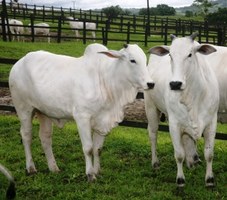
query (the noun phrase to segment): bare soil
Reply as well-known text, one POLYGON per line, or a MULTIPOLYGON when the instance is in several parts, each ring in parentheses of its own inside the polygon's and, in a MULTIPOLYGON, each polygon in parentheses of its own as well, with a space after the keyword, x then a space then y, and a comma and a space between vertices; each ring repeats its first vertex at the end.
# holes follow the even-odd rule
MULTIPOLYGON (((138 121, 147 121, 147 120, 145 112, 144 100, 142 99, 136 99, 133 103, 129 104, 125 107, 125 120, 138 121)), ((8 88, 0 88, 0 105, 12 105, 12 102, 10 92, 8 88)), ((1 111, 0 109, 0 113, 10 113, 7 111, 1 111)))

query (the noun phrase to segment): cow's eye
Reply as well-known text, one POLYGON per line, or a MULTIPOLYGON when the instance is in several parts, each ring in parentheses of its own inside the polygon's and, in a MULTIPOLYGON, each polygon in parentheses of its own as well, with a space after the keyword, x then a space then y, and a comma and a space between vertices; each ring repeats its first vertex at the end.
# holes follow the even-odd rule
POLYGON ((191 52, 188 56, 189 57, 193 56, 192 55, 191 52))
POLYGON ((136 63, 137 62, 133 59, 129 61, 132 63, 136 63))

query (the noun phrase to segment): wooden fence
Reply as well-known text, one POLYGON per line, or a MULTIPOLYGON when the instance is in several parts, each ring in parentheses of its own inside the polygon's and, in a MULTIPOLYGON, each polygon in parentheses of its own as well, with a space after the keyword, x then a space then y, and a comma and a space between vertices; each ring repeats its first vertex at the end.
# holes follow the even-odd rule
MULTIPOLYGON (((54 7, 39 6, 23 4, 23 6, 18 6, 18 8, 12 8, 11 4, 6 4, 6 6, 2 8, 0 25, 4 31, 4 19, 12 18, 26 21, 27 24, 35 24, 35 22, 45 22, 50 24, 51 35, 52 41, 61 42, 76 39, 82 39, 83 43, 93 39, 86 34, 91 30, 84 29, 81 37, 76 38, 68 24, 70 20, 67 17, 71 16, 83 22, 92 22, 97 25, 96 34, 97 35, 96 40, 101 42, 106 46, 110 41, 114 41, 130 43, 142 43, 146 46, 153 42, 167 44, 170 42, 169 35, 174 34, 177 36, 183 36, 192 34, 194 32, 199 32, 198 42, 209 43, 219 45, 226 45, 226 24, 209 24, 207 21, 201 22, 190 20, 173 19, 166 17, 166 18, 154 16, 151 16, 149 20, 144 16, 128 15, 120 16, 112 20, 108 19, 102 12, 67 9, 54 7)), ((33 43, 36 39, 36 35, 29 33, 20 35, 26 39, 30 39, 33 43)), ((12 34, 3 31, 2 34, 4 40, 11 40, 12 34)), ((23 26, 26 28, 32 28, 27 25, 23 26)))
MULTIPOLYGON (((124 120, 124 121, 119 124, 119 125, 124 126, 136 128, 147 128, 147 124, 146 122, 136 121, 128 121, 124 120)), ((10 64, 12 65, 17 62, 17 59, 12 59, 0 58, 0 64, 10 64)), ((16 112, 14 107, 11 105, 1 105, 0 103, 0 110, 14 112, 16 112)), ((227 134, 223 133, 216 133, 216 139, 225 140, 227 140, 227 134)), ((169 127, 166 125, 159 125, 159 131, 168 132, 169 132, 169 127)), ((8 81, 0 81, 0 87, 9 88, 8 81)), ((137 95, 137 99, 142 99, 144 98, 143 93, 138 93, 137 95)))

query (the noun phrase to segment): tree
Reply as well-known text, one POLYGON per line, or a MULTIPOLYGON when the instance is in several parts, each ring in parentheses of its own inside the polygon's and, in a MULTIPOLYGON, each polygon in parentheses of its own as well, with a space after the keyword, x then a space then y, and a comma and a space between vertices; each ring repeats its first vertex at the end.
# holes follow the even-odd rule
POLYGON ((185 15, 185 17, 193 17, 193 12, 188 10, 186 10, 185 15))
POLYGON ((207 16, 208 13, 210 8, 214 6, 215 4, 211 1, 213 0, 194 0, 193 5, 197 6, 201 11, 202 15, 207 16))
POLYGON ((109 20, 111 20, 118 17, 118 15, 123 14, 124 14, 124 11, 120 7, 118 4, 117 6, 113 6, 107 7, 102 9, 102 12, 107 16, 109 20))
POLYGON ((167 6, 169 5, 164 4, 161 4, 157 5, 157 12, 160 13, 158 14, 163 16, 168 15, 175 15, 176 12, 174 8, 172 7, 167 6))
POLYGON ((220 23, 227 23, 227 8, 219 8, 217 12, 211 13, 207 15, 205 19, 210 23, 212 23, 216 24, 217 22, 220 23))
MULTIPOLYGON (((158 5, 156 6, 158 7, 151 7, 150 10, 150 15, 154 16, 157 15, 165 16, 168 15, 175 15, 176 12, 174 8, 172 7, 167 6, 169 5, 164 4, 160 4, 158 5)), ((143 8, 139 10, 139 14, 142 15, 147 15, 147 8, 143 8)))

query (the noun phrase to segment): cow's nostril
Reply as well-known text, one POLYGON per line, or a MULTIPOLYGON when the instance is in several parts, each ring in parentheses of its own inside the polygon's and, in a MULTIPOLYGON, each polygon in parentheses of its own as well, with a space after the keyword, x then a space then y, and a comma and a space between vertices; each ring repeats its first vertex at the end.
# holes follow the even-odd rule
POLYGON ((155 85, 156 84, 152 82, 148 82, 147 85, 149 89, 153 89, 155 85))
POLYGON ((182 85, 182 82, 178 81, 172 81, 171 83, 170 81, 170 86, 171 90, 180 90, 182 85))

